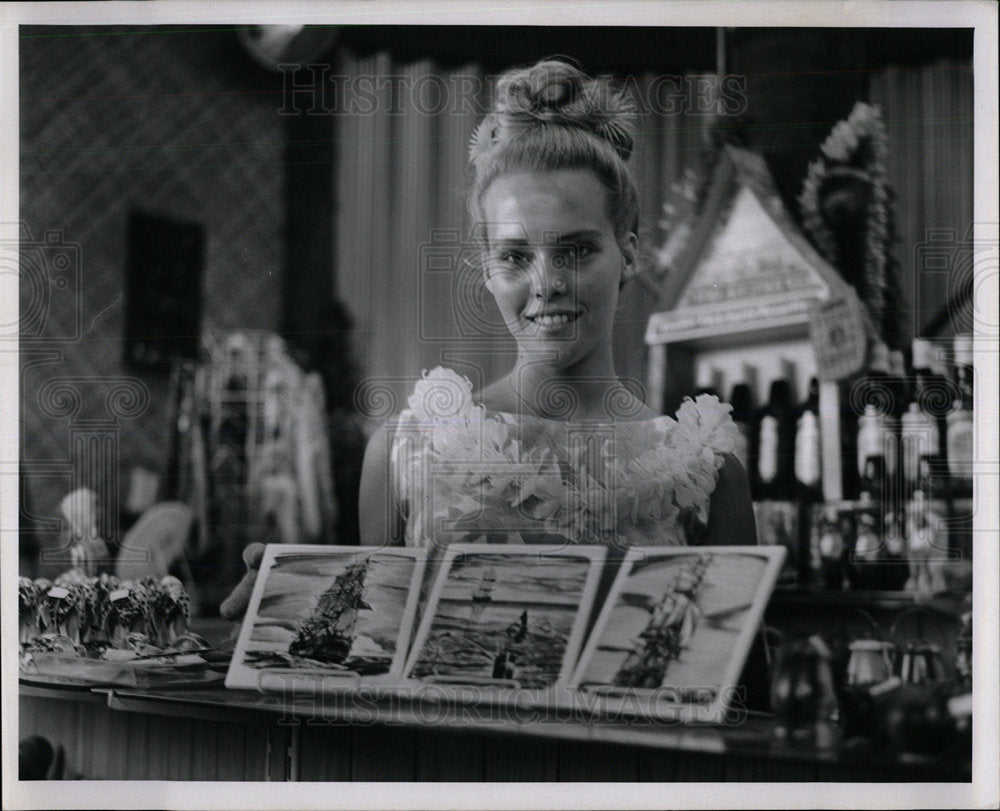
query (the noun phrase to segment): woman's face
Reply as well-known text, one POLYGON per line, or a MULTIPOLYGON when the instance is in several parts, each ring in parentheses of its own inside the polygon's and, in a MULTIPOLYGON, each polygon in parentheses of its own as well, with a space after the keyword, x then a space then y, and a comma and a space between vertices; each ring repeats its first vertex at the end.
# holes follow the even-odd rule
POLYGON ((583 169, 501 175, 488 186, 481 199, 488 241, 486 280, 510 331, 522 350, 539 351, 539 361, 553 355, 562 369, 579 363, 596 351, 609 351, 619 290, 623 275, 637 260, 637 240, 633 233, 620 245, 607 212, 607 192, 594 173, 583 169))

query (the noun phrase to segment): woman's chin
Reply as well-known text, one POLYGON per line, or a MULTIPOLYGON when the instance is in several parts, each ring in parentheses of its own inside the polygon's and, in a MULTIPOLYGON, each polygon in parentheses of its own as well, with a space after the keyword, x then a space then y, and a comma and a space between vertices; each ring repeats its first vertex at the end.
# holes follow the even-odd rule
POLYGON ((539 360, 547 360, 552 359, 561 364, 577 354, 576 349, 576 343, 573 337, 546 335, 522 335, 516 336, 519 349, 523 352, 533 353, 539 356, 539 360))

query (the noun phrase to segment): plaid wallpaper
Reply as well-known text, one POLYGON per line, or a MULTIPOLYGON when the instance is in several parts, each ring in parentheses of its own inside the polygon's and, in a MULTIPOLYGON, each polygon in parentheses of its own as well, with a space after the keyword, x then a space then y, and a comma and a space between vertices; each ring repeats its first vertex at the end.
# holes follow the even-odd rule
MULTIPOLYGON (((51 546, 58 538, 58 501, 74 486, 88 485, 97 490, 117 466, 120 497, 125 498, 129 470, 136 464, 164 473, 168 448, 167 377, 139 376, 122 366, 128 214, 133 207, 202 224, 206 235, 203 287, 205 327, 276 329, 279 322, 283 253, 283 125, 278 114, 280 77, 267 75, 242 53, 232 30, 173 32, 166 29, 68 29, 32 27, 20 29, 21 399, 22 517, 27 506, 35 520, 30 545, 51 546)), ((115 493, 101 492, 106 505, 114 504, 115 493)), ((101 528, 113 535, 113 522, 101 528)))

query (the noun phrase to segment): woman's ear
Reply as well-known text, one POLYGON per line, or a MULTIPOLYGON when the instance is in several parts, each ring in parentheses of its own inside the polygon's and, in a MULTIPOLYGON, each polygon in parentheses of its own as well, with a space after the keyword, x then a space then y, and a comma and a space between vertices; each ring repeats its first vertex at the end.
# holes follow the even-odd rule
POLYGON ((638 272, 639 251, 639 247, 637 235, 633 232, 629 232, 624 239, 620 243, 620 249, 622 253, 623 260, 622 273, 620 283, 620 289, 624 283, 638 272))

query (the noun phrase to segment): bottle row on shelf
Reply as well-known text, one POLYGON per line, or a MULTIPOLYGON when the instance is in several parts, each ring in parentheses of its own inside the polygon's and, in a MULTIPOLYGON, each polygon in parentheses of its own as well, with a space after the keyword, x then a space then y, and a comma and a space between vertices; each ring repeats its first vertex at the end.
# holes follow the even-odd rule
POLYGON ((734 384, 729 401, 742 440, 736 452, 748 473, 761 542, 788 544, 790 548, 788 576, 800 583, 821 584, 829 588, 901 589, 939 591, 954 586, 954 573, 970 568, 972 548, 973 369, 971 336, 959 335, 948 348, 938 342, 915 339, 910 353, 889 350, 883 343, 872 346, 864 374, 839 384, 839 414, 843 501, 824 503, 820 424, 830 416, 821 412, 818 380, 811 379, 806 400, 796 404, 790 380, 772 380, 766 402, 757 406, 750 384, 734 384))

